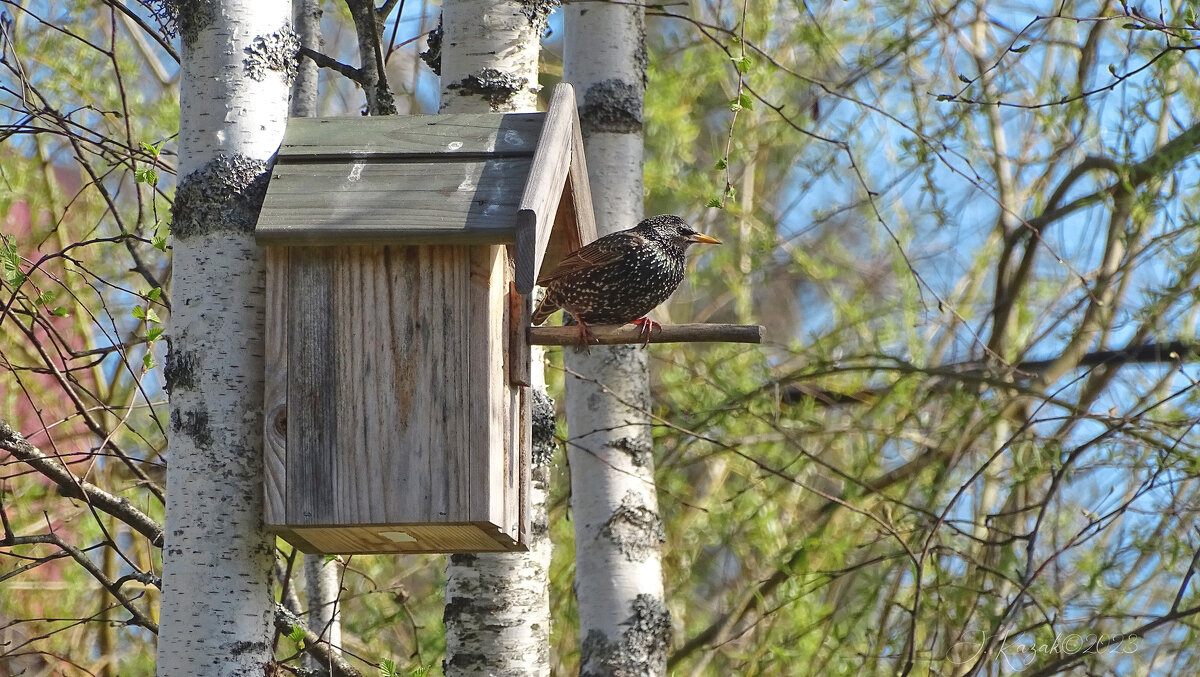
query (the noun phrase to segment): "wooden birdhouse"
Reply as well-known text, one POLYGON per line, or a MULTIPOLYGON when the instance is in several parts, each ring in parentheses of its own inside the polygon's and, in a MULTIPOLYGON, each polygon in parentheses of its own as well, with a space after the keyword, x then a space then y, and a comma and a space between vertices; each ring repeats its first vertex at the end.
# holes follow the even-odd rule
POLYGON ((547 113, 453 115, 289 120, 255 233, 267 256, 266 385, 266 525, 304 552, 333 553, 523 551, 529 527, 530 418, 528 320, 537 272, 596 236, 574 94, 565 83, 556 87, 547 113))

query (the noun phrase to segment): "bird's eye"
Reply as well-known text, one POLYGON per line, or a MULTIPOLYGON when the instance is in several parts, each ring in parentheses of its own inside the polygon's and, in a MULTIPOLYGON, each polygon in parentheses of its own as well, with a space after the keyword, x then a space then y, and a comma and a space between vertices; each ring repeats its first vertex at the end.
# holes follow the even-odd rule
POLYGON ((682 225, 679 229, 679 234, 685 236, 690 236, 696 234, 697 231, 695 231, 687 227, 682 227, 682 225))

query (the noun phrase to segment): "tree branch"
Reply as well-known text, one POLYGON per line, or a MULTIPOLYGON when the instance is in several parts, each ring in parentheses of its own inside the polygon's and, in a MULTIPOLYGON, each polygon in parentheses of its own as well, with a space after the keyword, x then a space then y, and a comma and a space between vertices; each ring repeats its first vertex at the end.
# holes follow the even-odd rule
POLYGON ((368 81, 363 71, 347 64, 342 63, 326 55, 304 46, 300 46, 299 54, 308 58, 320 67, 333 70, 341 74, 364 87, 368 86, 368 81))
MULTIPOLYGON (((662 325, 651 331, 649 343, 703 342, 761 343, 763 327, 756 325, 698 324, 662 325)), ((630 344, 639 344, 646 341, 639 326, 628 325, 589 325, 589 329, 596 340, 593 345, 630 344)), ((529 327, 528 332, 529 345, 558 346, 578 345, 580 341, 578 326, 562 326, 558 327, 529 327)))
POLYGON ((364 677, 361 673, 351 665, 339 654, 331 650, 331 646, 317 635, 298 617, 281 604, 276 603, 274 613, 274 625, 277 631, 284 635, 289 635, 296 626, 304 631, 303 651, 310 656, 321 665, 331 668, 332 677, 364 677))
POLYGON ((123 497, 118 497, 77 477, 61 461, 49 457, 30 444, 4 420, 0 420, 0 447, 27 464, 58 485, 60 493, 65 497, 82 499, 94 508, 115 517, 148 539, 155 547, 161 547, 163 543, 162 526, 123 497))

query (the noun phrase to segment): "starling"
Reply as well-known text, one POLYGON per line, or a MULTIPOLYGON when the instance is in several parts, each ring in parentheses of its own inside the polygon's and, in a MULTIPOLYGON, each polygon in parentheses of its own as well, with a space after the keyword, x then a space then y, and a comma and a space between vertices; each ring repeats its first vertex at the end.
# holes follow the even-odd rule
POLYGON ((691 243, 721 244, 718 240, 694 230, 677 215, 660 215, 643 220, 633 228, 601 237, 563 259, 554 270, 538 279, 538 284, 546 287, 546 293, 532 315, 532 323, 538 326, 560 307, 570 312, 579 325, 581 343, 586 346, 591 336, 587 324, 640 324, 647 344, 651 332, 657 324, 643 316, 670 297, 683 279, 685 267, 685 251, 691 243))

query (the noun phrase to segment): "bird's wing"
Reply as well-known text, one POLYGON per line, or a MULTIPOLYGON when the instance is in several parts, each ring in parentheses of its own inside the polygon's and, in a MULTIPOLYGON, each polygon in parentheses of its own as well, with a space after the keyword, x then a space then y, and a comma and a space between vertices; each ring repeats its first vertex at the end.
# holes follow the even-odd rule
POLYGON ((544 286, 553 281, 580 271, 602 267, 620 260, 627 252, 643 244, 645 239, 636 233, 618 232, 596 240, 567 256, 557 265, 555 269, 539 278, 537 284, 544 286))

